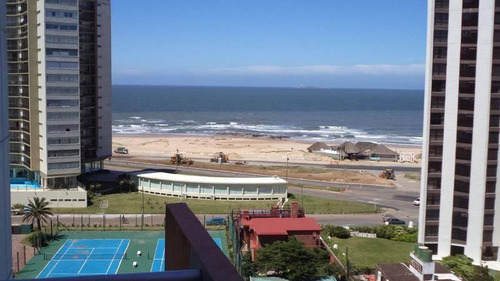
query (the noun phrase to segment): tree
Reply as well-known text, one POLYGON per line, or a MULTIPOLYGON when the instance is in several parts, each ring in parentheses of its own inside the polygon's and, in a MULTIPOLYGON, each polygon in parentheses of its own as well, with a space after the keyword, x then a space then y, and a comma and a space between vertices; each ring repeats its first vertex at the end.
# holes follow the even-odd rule
POLYGON ((337 280, 341 280, 345 278, 345 274, 344 269, 340 266, 336 264, 331 264, 329 263, 324 266, 323 270, 326 274, 330 276, 334 276, 337 280))
POLYGON ((249 280, 249 279, 257 274, 257 270, 256 265, 252 260, 252 256, 250 252, 246 252, 248 253, 243 254, 242 259, 241 270, 241 274, 244 278, 245 280, 249 280))
POLYGON ((472 265, 472 259, 464 255, 453 255, 455 256, 450 256, 443 258, 442 263, 443 265, 454 272, 458 276, 463 278, 468 281, 494 281, 493 277, 489 275, 487 268, 479 266, 472 265))
POLYGON ((48 206, 50 202, 47 202, 45 198, 34 197, 32 202, 30 199, 28 205, 25 207, 23 217, 23 222, 28 221, 36 222, 37 229, 37 233, 38 247, 41 247, 42 243, 41 225, 41 221, 47 223, 49 216, 53 214, 48 206))
POLYGON ((322 267, 329 260, 324 260, 325 255, 313 250, 305 248, 303 243, 293 238, 288 241, 277 241, 258 250, 256 264, 259 271, 264 272, 273 271, 277 275, 293 281, 306 280, 312 279, 318 275, 318 266, 322 267))

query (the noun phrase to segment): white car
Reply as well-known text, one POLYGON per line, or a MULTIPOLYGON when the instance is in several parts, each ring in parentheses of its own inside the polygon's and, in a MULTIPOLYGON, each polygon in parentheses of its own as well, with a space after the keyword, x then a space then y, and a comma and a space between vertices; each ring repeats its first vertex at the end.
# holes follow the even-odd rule
POLYGON ((414 200, 413 203, 415 206, 419 206, 420 204, 420 198, 418 198, 414 200))

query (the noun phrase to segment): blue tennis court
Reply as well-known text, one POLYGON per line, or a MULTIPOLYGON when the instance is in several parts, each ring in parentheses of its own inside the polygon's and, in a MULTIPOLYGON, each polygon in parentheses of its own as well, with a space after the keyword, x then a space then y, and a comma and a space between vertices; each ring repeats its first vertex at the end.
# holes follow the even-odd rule
POLYGON ((120 265, 122 260, 126 257, 126 253, 130 240, 128 239, 83 239, 79 240, 73 239, 69 239, 63 245, 55 254, 47 256, 51 259, 36 278, 63 277, 90 275, 99 275, 116 274, 120 265))
MULTIPOLYGON (((151 267, 151 272, 159 272, 164 271, 165 265, 165 239, 158 239, 157 245, 155 250, 155 254, 153 260, 152 269, 151 267)), ((216 243, 219 248, 222 249, 221 242, 220 238, 213 238, 215 243, 216 243)))

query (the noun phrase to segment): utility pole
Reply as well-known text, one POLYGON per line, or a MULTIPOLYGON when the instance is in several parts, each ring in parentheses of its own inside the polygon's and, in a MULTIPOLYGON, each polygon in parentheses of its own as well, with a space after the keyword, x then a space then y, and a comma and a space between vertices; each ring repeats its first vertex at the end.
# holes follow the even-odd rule
POLYGON ((347 276, 347 280, 351 279, 350 278, 350 267, 349 260, 348 251, 348 247, 346 247, 346 262, 347 276))

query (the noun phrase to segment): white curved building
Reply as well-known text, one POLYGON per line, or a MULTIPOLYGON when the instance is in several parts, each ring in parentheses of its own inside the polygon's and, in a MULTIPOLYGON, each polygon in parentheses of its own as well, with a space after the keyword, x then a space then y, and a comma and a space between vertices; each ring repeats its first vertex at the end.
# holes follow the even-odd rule
POLYGON ((287 197, 287 182, 277 176, 269 177, 255 177, 251 178, 231 177, 214 177, 174 174, 159 172, 153 173, 137 174, 137 183, 138 191, 151 194, 176 197, 204 199, 241 200, 273 200, 282 199, 287 197))

